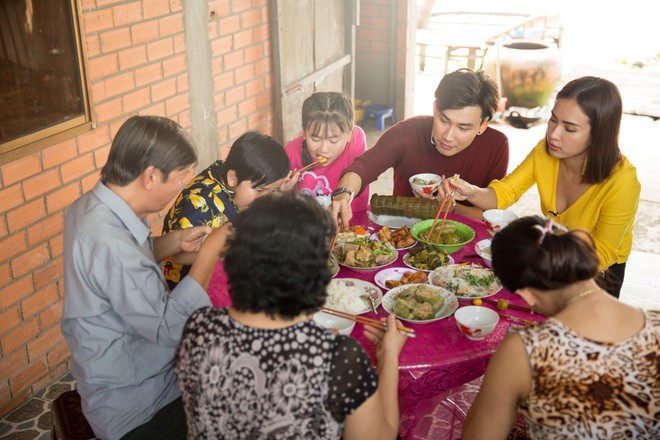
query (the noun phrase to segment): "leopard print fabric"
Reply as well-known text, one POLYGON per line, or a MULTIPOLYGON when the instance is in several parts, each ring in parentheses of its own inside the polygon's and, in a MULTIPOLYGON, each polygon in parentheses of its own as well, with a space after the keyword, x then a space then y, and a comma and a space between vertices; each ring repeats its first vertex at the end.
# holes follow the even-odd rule
POLYGON ((541 324, 515 330, 522 338, 532 369, 532 387, 529 396, 519 403, 518 410, 524 419, 529 437, 533 439, 660 439, 660 311, 645 311, 646 325, 638 334, 626 340, 615 343, 602 343, 583 338, 557 320, 550 318, 541 324))

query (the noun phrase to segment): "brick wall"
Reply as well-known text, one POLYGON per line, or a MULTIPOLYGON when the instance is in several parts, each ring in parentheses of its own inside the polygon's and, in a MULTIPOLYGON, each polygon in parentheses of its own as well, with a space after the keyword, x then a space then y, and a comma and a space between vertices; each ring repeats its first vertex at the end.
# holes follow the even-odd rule
MULTIPOLYGON (((64 292, 62 273, 63 220, 66 207, 94 185, 106 160, 112 138, 125 119, 135 114, 151 114, 169 117, 189 130, 192 124, 189 97, 189 84, 182 0, 81 0, 83 35, 89 70, 91 104, 95 125, 94 130, 9 163, 0 166, 0 417, 68 370, 70 353, 62 338, 59 323, 64 292)), ((220 154, 226 153, 233 139, 248 129, 272 133, 272 110, 270 55, 267 0, 208 0, 208 35, 211 42, 214 98, 216 106, 220 154)), ((160 214, 150 217, 153 232, 160 233, 160 214)))

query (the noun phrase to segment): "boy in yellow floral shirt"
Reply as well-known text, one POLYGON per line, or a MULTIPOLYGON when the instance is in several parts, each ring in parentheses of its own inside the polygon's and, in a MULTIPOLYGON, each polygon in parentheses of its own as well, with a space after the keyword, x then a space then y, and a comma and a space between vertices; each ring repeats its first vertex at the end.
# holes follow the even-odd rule
MULTIPOLYGON (((170 231, 202 225, 206 225, 216 228, 233 219, 237 212, 247 209, 254 200, 262 195, 278 190, 284 182, 290 171, 290 162, 281 144, 270 136, 254 132, 247 132, 238 138, 233 144, 225 161, 217 160, 193 179, 177 198, 164 221, 163 230, 164 234, 170 231)), ((191 268, 187 261, 170 258, 163 261, 163 271, 169 286, 172 290, 191 268)))

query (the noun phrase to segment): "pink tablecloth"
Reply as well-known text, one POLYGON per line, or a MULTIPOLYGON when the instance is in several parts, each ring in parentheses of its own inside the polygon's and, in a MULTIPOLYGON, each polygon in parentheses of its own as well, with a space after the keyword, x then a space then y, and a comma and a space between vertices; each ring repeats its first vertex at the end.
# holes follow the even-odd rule
MULTIPOLYGON (((458 331, 454 316, 436 322, 422 325, 406 324, 416 330, 417 338, 409 338, 400 356, 400 370, 399 401, 402 415, 401 434, 404 439, 408 438, 407 432, 413 429, 418 419, 424 416, 421 412, 429 400, 435 398, 440 394, 469 382, 483 375, 489 359, 503 338, 512 322, 502 318, 493 332, 482 341, 471 341, 458 331)), ((489 237, 483 222, 451 214, 447 218, 465 223, 475 230, 476 236, 474 240, 452 256, 456 263, 467 261, 477 263, 483 263, 479 257, 464 258, 475 252, 474 245, 481 240, 489 237)), ((216 268, 208 290, 214 307, 222 307, 230 305, 225 274, 221 263, 216 268)), ((374 283, 375 272, 359 272, 341 266, 338 278, 356 278, 374 283)), ((358 323, 351 335, 362 345, 370 357, 374 362, 374 347, 363 335, 363 327, 358 323)), ((356 213, 351 224, 365 226, 373 232, 381 228, 369 220, 367 213, 356 213)), ((504 289, 491 298, 495 300, 502 298, 515 305, 525 305, 524 300, 504 289)), ((510 309, 505 312, 510 315, 540 321, 544 317, 510 309)), ((401 251, 397 261, 388 267, 406 267, 402 260, 405 251, 401 251)), ((380 306, 376 316, 371 313, 364 315, 371 317, 383 317, 387 314, 380 306)), ((468 305, 471 301, 460 301, 459 306, 468 305)), ((485 303, 484 306, 495 308, 485 303)))

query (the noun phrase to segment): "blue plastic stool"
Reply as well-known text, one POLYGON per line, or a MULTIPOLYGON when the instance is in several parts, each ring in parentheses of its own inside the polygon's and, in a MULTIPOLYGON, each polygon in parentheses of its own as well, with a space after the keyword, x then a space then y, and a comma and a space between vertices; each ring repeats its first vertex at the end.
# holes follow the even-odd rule
POLYGON ((382 131, 385 127, 385 120, 390 117, 393 125, 396 121, 394 115, 393 108, 385 105, 371 105, 366 107, 364 117, 374 119, 376 123, 377 130, 382 131))

